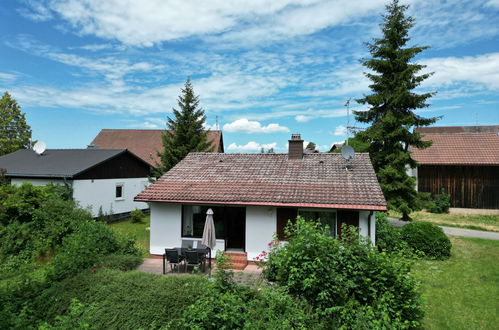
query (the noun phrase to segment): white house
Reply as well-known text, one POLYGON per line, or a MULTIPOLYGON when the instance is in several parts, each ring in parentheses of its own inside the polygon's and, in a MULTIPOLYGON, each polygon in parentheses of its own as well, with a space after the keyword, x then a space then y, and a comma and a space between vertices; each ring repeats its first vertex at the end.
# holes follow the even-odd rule
POLYGON ((375 211, 386 211, 386 204, 368 154, 357 154, 348 163, 340 154, 326 153, 303 154, 303 140, 296 133, 289 142, 289 153, 233 154, 191 153, 179 163, 136 197, 136 201, 149 202, 151 211, 150 254, 163 254, 165 248, 181 246, 183 241, 201 241, 207 208, 213 209, 217 240, 216 250, 245 254, 247 260, 252 260, 266 248, 276 232, 280 239, 285 239, 283 230, 288 221, 299 215, 311 220, 319 219, 330 226, 332 235, 340 234, 342 223, 358 226, 361 234, 375 240, 375 211))
POLYGON ((6 178, 10 180, 11 184, 18 185, 27 182, 40 186, 50 183, 69 186, 73 192, 73 198, 83 207, 89 209, 96 217, 101 209, 103 213, 117 215, 128 213, 136 208, 143 209, 148 209, 148 204, 134 202, 133 198, 148 185, 148 176, 150 172, 150 165, 141 159, 125 149, 108 150, 104 149, 48 149, 40 155, 31 150, 20 150, 0 157, 0 167, 6 170, 6 178))

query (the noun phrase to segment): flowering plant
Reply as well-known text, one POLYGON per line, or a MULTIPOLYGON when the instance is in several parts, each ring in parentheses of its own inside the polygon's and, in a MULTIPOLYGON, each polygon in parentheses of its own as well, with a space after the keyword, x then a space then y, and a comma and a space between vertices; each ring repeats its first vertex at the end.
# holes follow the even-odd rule
POLYGON ((271 254, 276 253, 279 248, 283 245, 283 242, 279 241, 278 239, 267 244, 268 245, 268 249, 269 251, 264 250, 257 256, 253 259, 256 265, 260 268, 264 269, 266 265, 266 263, 269 259, 271 255, 271 254))

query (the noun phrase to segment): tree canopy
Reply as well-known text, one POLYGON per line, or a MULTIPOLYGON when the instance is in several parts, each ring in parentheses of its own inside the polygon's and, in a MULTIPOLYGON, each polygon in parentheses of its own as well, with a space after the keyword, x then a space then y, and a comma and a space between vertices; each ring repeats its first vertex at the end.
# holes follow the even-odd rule
POLYGON ((20 149, 25 149, 30 147, 31 131, 31 127, 26 122, 25 114, 21 110, 16 100, 12 98, 8 92, 5 92, 3 96, 0 100, 0 156, 16 151, 20 149))
POLYGON ((386 7, 387 12, 383 17, 383 21, 381 25, 382 37, 373 39, 372 43, 366 43, 372 57, 364 60, 363 65, 370 70, 366 75, 371 81, 370 88, 372 92, 356 102, 368 105, 368 111, 354 111, 356 118, 359 122, 372 124, 364 131, 360 132, 356 135, 360 140, 369 144, 369 152, 382 189, 389 207, 402 213, 404 219, 408 220, 410 212, 416 209, 416 202, 415 179, 406 173, 408 167, 414 168, 418 165, 411 157, 409 147, 426 148, 432 144, 421 140, 421 135, 413 131, 415 127, 426 126, 435 123, 438 117, 425 118, 418 115, 413 111, 430 106, 427 101, 434 93, 417 93, 413 90, 430 76, 430 73, 418 74, 426 66, 412 62, 415 56, 429 47, 425 46, 405 47, 410 38, 409 31, 414 25, 414 18, 405 15, 408 5, 401 5, 395 0, 386 7))
POLYGON ((173 108, 173 112, 174 118, 167 117, 166 129, 162 136, 163 150, 157 153, 161 160, 157 165, 157 169, 154 174, 157 178, 165 173, 179 162, 190 152, 201 152, 212 151, 213 147, 207 138, 207 132, 204 128, 206 118, 204 110, 199 105, 199 96, 195 95, 191 81, 188 78, 177 101, 178 109, 173 108))

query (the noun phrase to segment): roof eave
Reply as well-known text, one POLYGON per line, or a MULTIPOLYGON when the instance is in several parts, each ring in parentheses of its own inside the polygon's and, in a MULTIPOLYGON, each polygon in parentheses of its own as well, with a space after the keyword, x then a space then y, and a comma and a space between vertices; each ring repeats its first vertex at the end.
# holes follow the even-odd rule
POLYGON ((376 211, 386 211, 387 209, 385 205, 371 205, 349 204, 326 204, 304 203, 289 203, 267 202, 253 202, 231 201, 217 201, 185 200, 165 200, 157 199, 139 198, 135 197, 133 201, 140 202, 148 202, 171 203, 194 204, 230 205, 251 206, 263 206, 286 207, 318 208, 351 209, 359 210, 376 211))

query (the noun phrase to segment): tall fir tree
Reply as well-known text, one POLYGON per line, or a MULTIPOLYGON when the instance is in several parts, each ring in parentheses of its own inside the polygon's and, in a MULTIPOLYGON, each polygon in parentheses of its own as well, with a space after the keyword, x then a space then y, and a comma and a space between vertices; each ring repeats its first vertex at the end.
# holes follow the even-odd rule
POLYGON ((31 127, 26 122, 25 114, 21 110, 16 100, 12 98, 8 92, 5 92, 3 96, 0 100, 0 156, 16 151, 20 149, 25 149, 30 147, 31 131, 31 127))
POLYGON ((163 150, 157 153, 161 160, 156 166, 157 168, 153 173, 157 178, 168 171, 184 158, 190 152, 204 152, 213 150, 212 144, 207 137, 208 132, 204 128, 204 124, 206 119, 204 110, 199 105, 199 96, 195 95, 191 81, 188 78, 184 86, 181 90, 181 95, 177 98, 178 109, 173 108, 173 112, 174 118, 167 117, 167 130, 163 133, 162 138, 163 150))
POLYGON ((415 25, 412 17, 405 15, 408 5, 400 5, 399 1, 395 0, 386 6, 387 12, 383 17, 383 21, 381 25, 382 37, 373 39, 373 43, 366 43, 372 57, 364 60, 363 65, 373 71, 365 74, 372 82, 370 86, 372 93, 356 101, 368 105, 368 111, 354 111, 357 121, 372 124, 364 131, 357 133, 356 137, 365 142, 369 143, 369 151, 380 185, 388 204, 388 208, 402 213, 404 220, 410 220, 409 214, 417 209, 417 193, 415 189, 416 180, 407 174, 407 168, 414 168, 418 165, 411 157, 409 147, 426 148, 430 146, 431 142, 422 141, 420 134, 414 132, 414 127, 427 126, 436 122, 440 117, 424 118, 414 113, 414 110, 429 107, 427 100, 435 93, 415 93, 414 89, 432 74, 418 74, 426 66, 412 62, 413 57, 429 47, 423 46, 405 47, 409 39, 409 30, 415 25))

